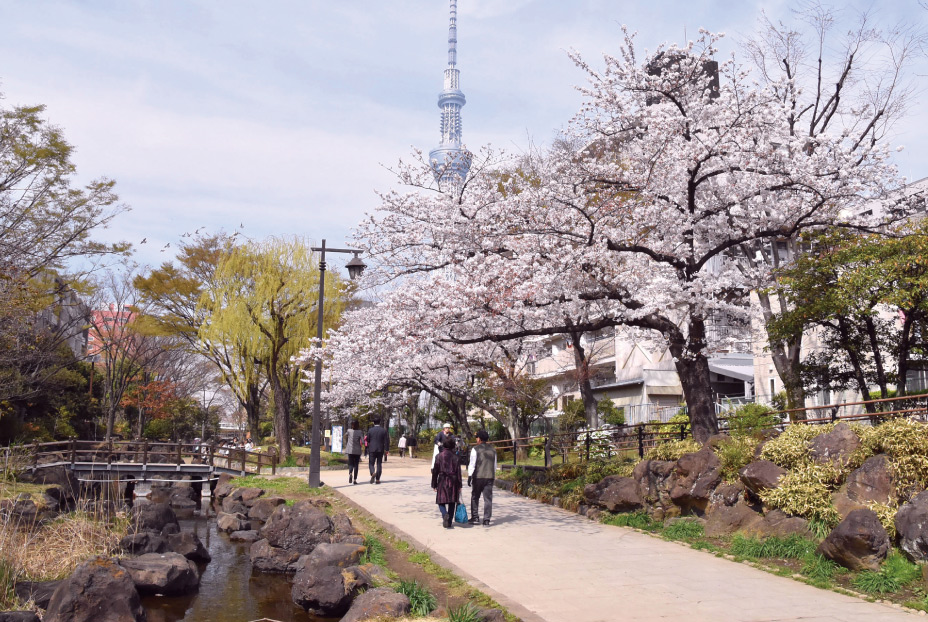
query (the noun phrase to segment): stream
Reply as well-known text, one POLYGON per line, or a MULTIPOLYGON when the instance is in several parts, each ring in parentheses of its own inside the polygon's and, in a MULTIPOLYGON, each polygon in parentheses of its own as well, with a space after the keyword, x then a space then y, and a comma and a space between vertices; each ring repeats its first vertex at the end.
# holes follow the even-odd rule
MULTIPOLYGON (((203 497, 200 511, 189 517, 178 515, 181 531, 194 531, 212 557, 212 562, 200 566, 201 578, 198 592, 189 595, 172 597, 148 596, 142 598, 142 603, 147 613, 148 622, 247 622, 266 619, 282 622, 320 622, 334 619, 313 616, 292 602, 289 576, 280 574, 252 573, 249 551, 251 544, 231 542, 227 535, 216 530, 215 511, 211 506, 209 497, 203 497)), ((147 501, 140 498, 135 503, 147 501)))

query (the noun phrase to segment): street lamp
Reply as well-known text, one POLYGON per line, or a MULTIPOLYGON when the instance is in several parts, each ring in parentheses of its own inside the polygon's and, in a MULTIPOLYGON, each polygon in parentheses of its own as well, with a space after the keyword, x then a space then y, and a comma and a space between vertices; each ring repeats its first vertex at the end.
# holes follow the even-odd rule
MULTIPOLYGON (((311 430, 311 444, 310 467, 308 477, 308 485, 312 488, 319 487, 323 484, 320 480, 320 431, 321 409, 322 363, 320 358, 315 361, 314 400, 313 416, 311 430)), ((360 276, 366 266, 359 257, 361 251, 356 249, 348 249, 326 248, 324 238, 321 247, 312 247, 312 250, 320 253, 319 269, 320 277, 318 302, 317 337, 320 347, 323 339, 324 282, 326 268, 325 257, 326 252, 351 253, 355 256, 346 265, 351 279, 355 280, 360 276)))

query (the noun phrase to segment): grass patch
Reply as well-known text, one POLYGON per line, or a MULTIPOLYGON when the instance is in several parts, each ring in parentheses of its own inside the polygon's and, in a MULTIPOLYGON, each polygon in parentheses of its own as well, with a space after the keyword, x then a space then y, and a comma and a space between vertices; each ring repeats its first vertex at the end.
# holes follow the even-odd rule
POLYGON ((254 475, 247 476, 230 479, 230 484, 235 487, 252 487, 261 488, 270 493, 274 493, 283 496, 289 495, 304 496, 319 496, 325 494, 323 488, 311 488, 306 479, 294 477, 278 477, 270 478, 254 475))
POLYGON ((0 500, 14 500, 21 495, 26 495, 32 499, 40 509, 44 506, 44 493, 51 486, 47 484, 34 484, 21 482, 15 481, 0 481, 0 500))
POLYGON ((879 571, 864 571, 853 578, 852 585, 866 593, 881 595, 898 591, 910 583, 921 577, 921 568, 909 561, 898 551, 894 551, 887 557, 879 571))
POLYGON ((378 539, 371 535, 366 535, 364 539, 364 546, 367 548, 361 558, 361 564, 372 563, 381 566, 386 566, 385 549, 384 544, 378 539))
POLYGON ((406 595, 410 601, 410 611, 414 616, 421 617, 429 616, 427 615, 437 607, 437 601, 434 595, 417 581, 400 581, 395 588, 396 592, 406 595))
POLYGON ((736 534, 732 540, 730 550, 732 554, 742 558, 753 559, 773 558, 792 559, 802 559, 815 553, 816 544, 812 541, 797 535, 792 535, 785 538, 771 537, 763 540, 736 534))
POLYGON ((609 513, 603 513, 599 521, 605 524, 623 527, 629 527, 649 531, 656 531, 660 528, 660 524, 652 520, 645 511, 637 511, 639 512, 613 514, 609 513))
POLYGON ((701 539, 704 535, 704 529, 703 525, 697 522, 688 520, 678 520, 666 526, 662 530, 661 534, 665 539, 685 541, 689 542, 694 540, 701 539))
POLYGON ((448 611, 448 622, 481 622, 483 618, 477 608, 471 603, 466 603, 458 607, 451 607, 448 611))
POLYGON ((834 562, 816 553, 811 553, 803 557, 800 573, 807 578, 814 584, 819 587, 830 587, 835 575, 847 571, 834 562))

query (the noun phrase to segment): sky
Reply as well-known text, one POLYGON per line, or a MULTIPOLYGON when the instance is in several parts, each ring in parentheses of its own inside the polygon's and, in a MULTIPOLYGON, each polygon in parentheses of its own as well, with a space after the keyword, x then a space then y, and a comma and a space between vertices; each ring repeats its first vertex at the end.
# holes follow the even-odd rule
MULTIPOLYGON (((398 187, 390 168, 417 148, 427 152, 439 142, 438 96, 447 59, 448 0, 211 0, 0 0, 0 105, 45 104, 47 120, 60 127, 74 147, 80 182, 104 176, 116 180, 121 201, 132 208, 99 237, 133 242, 138 262, 153 266, 170 259, 182 235, 196 231, 236 231, 252 239, 295 234, 343 247, 357 223, 380 205, 376 192, 398 187)), ((754 31, 762 8, 770 17, 788 19, 795 1, 710 0, 627 2, 608 0, 458 0, 458 66, 467 103, 462 112, 464 141, 473 152, 486 143, 516 153, 550 141, 578 110, 582 100, 574 87, 585 79, 566 54, 572 48, 596 65, 603 52, 618 54, 623 23, 638 34, 638 46, 653 50, 660 42, 694 39, 700 27, 725 34, 723 54, 754 31)), ((906 149, 896 159, 903 174, 914 180, 928 175, 928 112, 920 89, 910 113, 892 138, 906 149)), ((886 23, 925 24, 928 14, 916 0, 882 0, 875 15, 886 23)), ((876 3, 851 2, 855 9, 874 9, 876 3)), ((928 68, 918 72, 928 81, 928 68)))

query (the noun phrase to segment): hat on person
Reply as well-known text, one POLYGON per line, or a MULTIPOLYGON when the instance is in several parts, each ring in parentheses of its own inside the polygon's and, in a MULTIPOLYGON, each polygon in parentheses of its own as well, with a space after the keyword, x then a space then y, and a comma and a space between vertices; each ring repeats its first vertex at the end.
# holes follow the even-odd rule
POLYGON ((447 422, 443 424, 443 429, 450 429, 452 428, 452 424, 448 422, 447 422))

